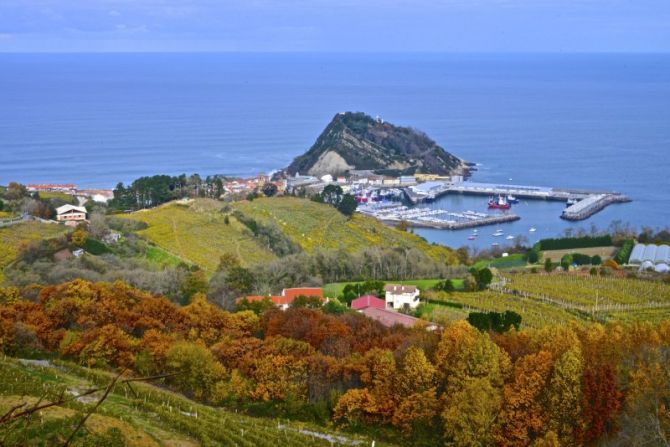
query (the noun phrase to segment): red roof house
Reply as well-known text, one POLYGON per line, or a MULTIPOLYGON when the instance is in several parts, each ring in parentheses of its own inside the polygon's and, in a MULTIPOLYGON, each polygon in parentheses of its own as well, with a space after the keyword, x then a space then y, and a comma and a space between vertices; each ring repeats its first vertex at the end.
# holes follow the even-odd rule
POLYGON ((312 297, 316 297, 322 299, 324 298, 323 293, 323 289, 321 288, 311 287, 313 288, 287 288, 282 291, 282 296, 289 298, 291 302, 299 296, 312 297))
POLYGON ((363 309, 367 307, 371 307, 381 309, 385 309, 386 305, 384 300, 372 295, 367 295, 354 299, 351 303, 351 308, 355 310, 363 309))
POLYGON ((276 296, 262 296, 254 295, 242 297, 236 300, 237 303, 244 299, 250 302, 258 301, 262 301, 268 297, 274 305, 284 310, 286 310, 295 299, 300 296, 311 297, 316 297, 323 301, 323 288, 290 288, 282 290, 282 295, 276 296))

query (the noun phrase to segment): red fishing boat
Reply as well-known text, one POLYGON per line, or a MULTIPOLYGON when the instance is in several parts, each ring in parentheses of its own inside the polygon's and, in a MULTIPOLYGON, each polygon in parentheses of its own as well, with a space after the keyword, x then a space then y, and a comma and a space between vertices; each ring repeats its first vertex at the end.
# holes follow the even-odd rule
POLYGON ((501 209, 506 210, 511 208, 511 206, 505 197, 499 195, 497 199, 491 198, 488 202, 488 208, 491 209, 501 209))

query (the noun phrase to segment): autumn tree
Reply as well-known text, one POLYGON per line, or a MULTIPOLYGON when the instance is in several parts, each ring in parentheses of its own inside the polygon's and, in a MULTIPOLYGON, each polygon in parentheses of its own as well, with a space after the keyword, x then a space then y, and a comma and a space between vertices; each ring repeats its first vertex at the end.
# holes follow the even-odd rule
POLYGON ((445 396, 446 404, 441 415, 443 422, 444 436, 447 445, 460 446, 482 446, 495 444, 494 434, 497 424, 497 420, 502 403, 502 390, 492 384, 489 377, 471 377, 465 379, 460 388, 445 396))
POLYGON ((578 346, 565 352, 556 362, 547 391, 546 403, 548 418, 547 428, 556 434, 562 445, 572 445, 576 443, 574 433, 577 420, 581 420, 582 389, 583 363, 581 351, 578 346))
POLYGON ((88 239, 88 234, 85 230, 81 228, 77 228, 70 236, 70 241, 73 246, 78 248, 82 248, 85 246, 88 239))
POLYGON ((166 354, 166 371, 175 375, 169 376, 169 383, 187 395, 199 400, 208 400, 213 393, 217 383, 225 378, 226 374, 225 368, 217 362, 212 353, 202 344, 182 341, 172 345, 166 354))
POLYGON ((521 358, 515 365, 513 370, 512 381, 504 387, 504 402, 501 417, 502 424, 496 432, 496 441, 499 446, 527 446, 534 440, 543 436, 546 429, 547 415, 540 399, 541 394, 545 391, 553 366, 552 355, 546 351, 541 351, 521 358))

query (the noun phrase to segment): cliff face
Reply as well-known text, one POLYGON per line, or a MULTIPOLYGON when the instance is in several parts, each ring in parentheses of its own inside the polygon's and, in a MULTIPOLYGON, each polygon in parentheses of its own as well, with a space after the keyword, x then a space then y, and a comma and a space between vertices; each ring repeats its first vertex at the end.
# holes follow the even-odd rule
POLYGON ((337 114, 318 138, 312 147, 304 154, 296 158, 286 170, 292 175, 299 173, 319 176, 326 174, 343 174, 352 169, 363 170, 371 170, 396 175, 420 173, 426 173, 442 175, 461 174, 467 168, 462 160, 447 152, 426 135, 411 128, 395 126, 391 124, 378 121, 363 113, 346 112, 337 114))

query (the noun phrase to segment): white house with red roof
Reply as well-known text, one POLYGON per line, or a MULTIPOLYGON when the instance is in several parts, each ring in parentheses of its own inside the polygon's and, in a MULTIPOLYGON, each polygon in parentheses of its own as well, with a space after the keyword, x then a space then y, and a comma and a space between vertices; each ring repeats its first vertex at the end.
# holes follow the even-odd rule
POLYGON ((407 307, 414 309, 419 305, 419 297, 420 291, 416 286, 410 285, 387 284, 384 289, 385 291, 385 300, 387 308, 400 309, 407 307))

